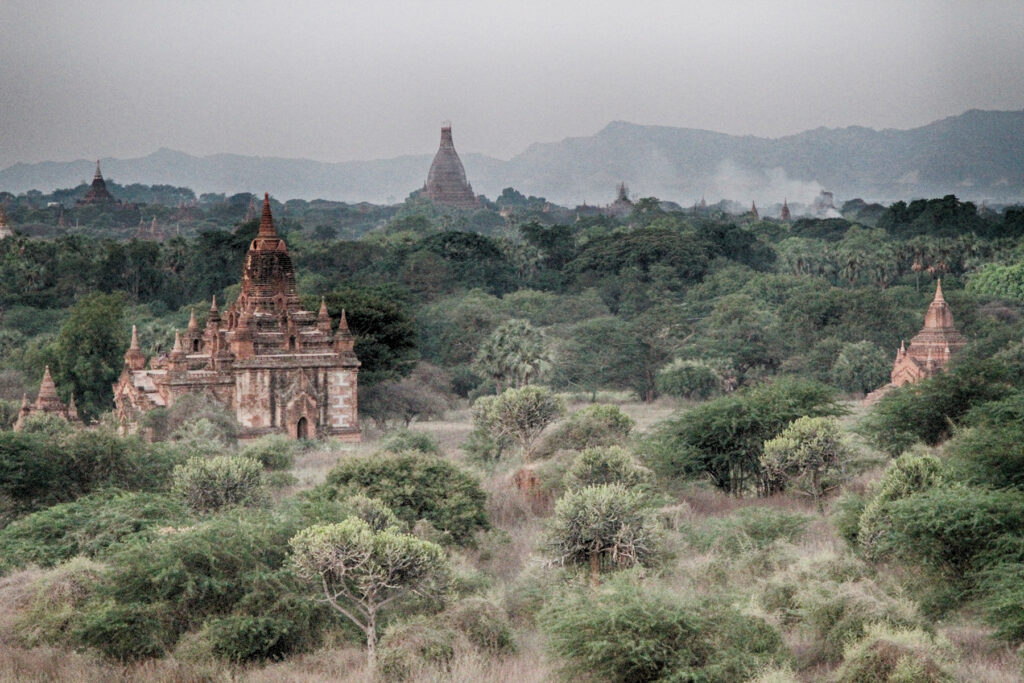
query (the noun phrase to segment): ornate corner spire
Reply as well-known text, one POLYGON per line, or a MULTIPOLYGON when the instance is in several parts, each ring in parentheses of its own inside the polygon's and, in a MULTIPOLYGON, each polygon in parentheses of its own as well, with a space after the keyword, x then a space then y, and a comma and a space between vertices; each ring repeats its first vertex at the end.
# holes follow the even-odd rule
POLYGON ((325 296, 322 296, 321 301, 319 312, 318 314, 320 318, 329 317, 328 311, 325 300, 325 296))
POLYGON ((181 338, 180 331, 175 330, 175 339, 173 347, 171 353, 176 354, 183 355, 184 351, 181 338))
POLYGON ((190 318, 188 324, 188 331, 194 331, 198 329, 198 323, 195 314, 194 307, 190 312, 190 318))
POLYGON ((130 344, 130 349, 135 350, 140 349, 137 332, 137 326, 133 324, 132 328, 132 332, 130 344))

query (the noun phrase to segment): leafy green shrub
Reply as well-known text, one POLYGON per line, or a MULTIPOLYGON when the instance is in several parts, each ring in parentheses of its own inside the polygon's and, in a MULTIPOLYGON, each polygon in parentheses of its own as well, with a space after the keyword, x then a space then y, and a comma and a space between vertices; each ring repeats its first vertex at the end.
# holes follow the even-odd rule
POLYGON ((845 466, 853 453, 835 418, 805 416, 795 420, 776 437, 765 442, 760 460, 767 491, 776 492, 784 490, 791 485, 795 485, 813 497, 822 512, 822 496, 830 489, 839 485, 845 477, 845 466))
POLYGON ((411 526, 421 519, 425 519, 458 543, 468 542, 477 529, 485 529, 488 525, 485 511, 486 497, 477 480, 449 461, 417 452, 351 458, 340 463, 328 473, 321 492, 329 497, 346 488, 380 500, 396 514, 400 520, 411 526))
POLYGON ((440 447, 437 441, 426 433, 406 429, 392 431, 382 440, 380 449, 389 453, 398 453, 410 451, 418 451, 430 455, 442 455, 440 447))
POLYGON ((857 546, 860 527, 860 520, 867 502, 866 495, 850 491, 846 491, 835 500, 830 517, 832 525, 840 536, 851 546, 857 546))
POLYGON ((160 527, 182 524, 188 517, 184 507, 178 500, 158 494, 108 490, 86 496, 69 503, 58 504, 17 520, 0 530, 0 557, 4 565, 10 567, 22 567, 31 564, 48 567, 78 555, 94 558, 103 556, 110 547, 130 536, 144 532, 151 538, 160 527))
POLYGON ((192 457, 184 464, 174 468, 174 492, 183 497, 191 508, 200 512, 213 511, 230 505, 259 505, 266 500, 262 465, 254 459, 235 456, 217 456, 210 458, 192 457))
POLYGON ((80 557, 76 557, 50 571, 36 582, 32 599, 28 609, 19 619, 15 626, 15 630, 24 646, 32 647, 42 644, 61 644, 67 642, 69 628, 78 611, 93 595, 97 586, 102 579, 104 567, 95 561, 80 557))
POLYGON ((1024 493, 1012 490, 997 491, 961 486, 939 486, 886 504, 883 511, 892 528, 878 542, 878 552, 921 563, 954 579, 964 577, 971 571, 979 568, 977 560, 1004 535, 1024 535, 1024 493))
POLYGON ((507 439, 519 446, 528 462, 532 458, 537 441, 544 430, 565 412, 564 401, 548 389, 543 387, 529 385, 514 389, 507 389, 499 395, 480 397, 473 405, 473 418, 475 428, 488 433, 497 442, 507 439))
POLYGON ((225 617, 211 619, 204 628, 205 634, 209 640, 212 653, 219 658, 238 663, 271 660, 280 660, 298 649, 294 640, 297 634, 292 621, 279 618, 244 615, 232 615, 225 617))
POLYGON ((890 463, 874 490, 870 499, 865 505, 859 521, 857 538, 862 546, 870 553, 876 552, 876 548, 886 533, 889 526, 885 508, 888 503, 914 494, 944 483, 946 477, 940 461, 932 454, 922 449, 905 453, 890 463))
POLYGON ((75 645, 91 648, 110 658, 122 661, 128 661, 164 655, 176 640, 176 633, 165 608, 158 603, 119 603, 112 600, 83 607, 73 618, 69 638, 75 645))
POLYGON ((365 522, 375 531, 382 531, 386 529, 396 529, 404 532, 408 526, 399 519, 392 510, 379 500, 360 494, 347 497, 343 503, 343 509, 347 516, 354 516, 365 522))
POLYGON ((1024 563, 1014 557, 1015 561, 1004 561, 984 569, 979 573, 977 591, 979 604, 985 614, 986 620, 996 627, 996 636, 1015 642, 1024 641, 1024 563))
POLYGON ((862 422, 860 427, 875 447, 895 457, 918 441, 934 446, 948 437, 954 425, 959 424, 971 409, 984 403, 1001 399, 1011 393, 1009 370, 1005 365, 990 359, 978 361, 966 360, 951 364, 946 371, 920 382, 905 385, 883 397, 862 422))
POLYGON ((896 628, 883 624, 877 624, 869 627, 864 636, 846 648, 844 659, 836 674, 836 683, 952 683, 958 679, 953 668, 953 654, 950 646, 918 628, 896 628))
POLYGON ((670 396, 696 400, 705 399, 720 391, 722 380, 718 372, 706 363, 699 361, 677 359, 657 372, 656 385, 658 392, 670 396))
POLYGON ((285 470, 291 467, 294 461, 297 447, 297 441, 278 434, 262 437, 246 445, 239 453, 240 457, 252 459, 260 462, 265 469, 271 471, 285 470))
POLYGON ((578 454, 564 476, 564 484, 567 489, 581 489, 593 485, 618 483, 627 488, 643 487, 650 482, 651 475, 648 469, 639 464, 631 454, 621 447, 591 447, 578 454))
POLYGON ((918 613, 916 604, 908 600, 889 596, 879 586, 869 579, 842 582, 808 579, 796 592, 794 598, 798 620, 809 628, 814 637, 815 647, 814 659, 831 662, 840 660, 846 643, 862 636, 870 624, 878 622, 908 628, 922 627, 926 624, 918 613))
POLYGON ((455 631, 438 620, 420 616, 390 626, 381 641, 381 649, 379 655, 379 669, 386 679, 400 681, 410 679, 425 666, 432 666, 445 668, 449 665, 455 654, 455 631))
POLYGON ((761 620, 741 615, 732 608, 718 603, 687 601, 678 594, 655 586, 637 584, 624 576, 607 583, 596 591, 570 590, 550 603, 541 613, 540 622, 552 653, 561 660, 562 672, 567 678, 593 678, 612 682, 685 681, 732 682, 749 678, 766 665, 780 663, 783 648, 779 634, 761 620))
POLYGON ((482 650, 499 654, 513 653, 516 647, 508 617, 502 609, 489 600, 477 597, 469 597, 459 601, 446 610, 445 617, 450 626, 463 634, 471 644, 482 650))
POLYGON ((551 432, 538 447, 536 453, 536 457, 549 457, 559 450, 583 450, 589 448, 621 445, 628 439, 636 423, 615 405, 594 404, 578 410, 551 432))
POLYGON ((1024 422, 998 424, 987 424, 965 430, 946 444, 946 452, 949 456, 949 464, 956 480, 989 488, 1002 488, 1011 487, 1024 491, 1024 422))
POLYGON ((640 492, 628 490, 620 484, 602 484, 566 493, 557 503, 547 533, 547 543, 559 563, 589 567, 592 582, 596 583, 601 569, 649 566, 656 561, 661 551, 663 540, 655 515, 640 492))
POLYGON ((740 494, 762 483, 760 461, 764 442, 775 437, 792 421, 803 416, 827 416, 842 413, 835 401, 833 389, 811 382, 781 379, 774 382, 711 400, 661 424, 652 437, 644 443, 645 458, 653 468, 667 478, 686 476, 709 477, 715 486, 725 491, 740 494))

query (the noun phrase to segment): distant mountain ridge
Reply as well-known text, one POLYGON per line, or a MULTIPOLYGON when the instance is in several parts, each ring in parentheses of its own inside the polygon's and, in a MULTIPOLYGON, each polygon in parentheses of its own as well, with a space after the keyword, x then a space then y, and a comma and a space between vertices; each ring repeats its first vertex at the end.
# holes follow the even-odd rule
MULTIPOLYGON (((689 206, 704 196, 710 203, 723 198, 767 204, 788 200, 808 202, 823 189, 834 192, 837 200, 861 197, 875 202, 953 194, 971 200, 1012 201, 1024 200, 1024 111, 970 111, 914 129, 820 128, 778 138, 731 135, 704 130, 613 122, 594 135, 532 145, 508 162, 478 154, 460 154, 473 189, 494 199, 506 186, 565 205, 610 203, 619 182, 626 182, 634 196, 655 196, 689 206)), ((423 184, 433 155, 412 155, 380 160, 331 163, 309 160, 220 154, 198 157, 166 148, 137 159, 102 159, 104 175, 120 183, 166 184, 190 187, 197 192, 272 192, 276 197, 398 203, 423 184)), ((0 171, 0 190, 15 192, 72 187, 91 178, 94 160, 18 164, 0 171)))

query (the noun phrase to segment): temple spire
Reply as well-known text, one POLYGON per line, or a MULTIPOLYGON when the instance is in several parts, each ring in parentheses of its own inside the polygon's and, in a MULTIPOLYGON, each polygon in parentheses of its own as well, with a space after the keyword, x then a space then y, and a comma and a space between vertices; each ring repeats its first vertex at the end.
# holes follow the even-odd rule
POLYGON ((944 299, 941 286, 941 278, 937 279, 937 284, 935 296, 933 300, 935 302, 944 302, 944 299))
POLYGON ((130 349, 140 349, 137 333, 137 326, 133 325, 130 345, 130 349))
POLYGON ((198 329, 198 323, 195 314, 194 307, 190 313, 190 319, 188 323, 188 331, 194 331, 198 329))
POLYGON ((44 371, 44 375, 41 382, 39 392, 36 403, 37 407, 41 407, 50 402, 59 401, 55 384, 51 375, 49 366, 47 365, 44 371))
POLYGON ((96 168, 94 176, 94 180, 103 180, 103 179, 100 167, 100 160, 96 160, 96 168))
POLYGON ((261 220, 257 237, 262 238, 277 238, 278 236, 274 225, 269 198, 269 193, 265 193, 261 220))

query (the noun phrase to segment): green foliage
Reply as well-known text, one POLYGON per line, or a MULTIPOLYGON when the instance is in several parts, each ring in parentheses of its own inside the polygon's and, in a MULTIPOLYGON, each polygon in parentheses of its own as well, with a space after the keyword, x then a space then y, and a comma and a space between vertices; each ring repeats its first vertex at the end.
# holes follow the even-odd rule
POLYGON ((564 484, 567 489, 581 489, 591 486, 603 484, 620 484, 628 489, 641 489, 650 483, 651 477, 650 471, 639 464, 629 452, 621 447, 588 448, 577 455, 564 478, 564 484))
POLYGON ((981 571, 978 576, 977 592, 979 605, 985 613, 986 620, 996 627, 996 636, 1016 643, 1024 640, 1024 563, 1018 558, 1009 558, 981 571))
POLYGON ((539 457, 547 457, 560 450, 583 450, 589 448, 622 445, 629 437, 636 422, 615 405, 592 404, 581 409, 571 415, 548 435, 537 449, 535 455, 539 457))
POLYGON ((510 654, 516 650, 515 640, 508 618, 503 609, 487 599, 478 597, 469 597, 458 601, 450 606, 443 615, 447 623, 458 632, 462 633, 471 644, 485 652, 496 654, 510 654))
POLYGON ((430 455, 441 455, 440 444, 427 433, 407 430, 399 430, 389 433, 382 441, 380 446, 381 450, 390 453, 398 453, 406 451, 416 451, 430 455))
POLYGON ((864 506, 858 523, 857 540, 870 553, 876 552, 877 546, 888 531, 891 523, 887 516, 886 506, 890 503, 945 483, 946 477, 940 461, 933 455, 927 452, 920 453, 912 451, 903 454, 888 465, 881 479, 873 490, 871 497, 864 506))
POLYGON ((558 563, 589 567, 592 581, 596 582, 598 573, 604 569, 626 568, 638 565, 650 566, 657 561, 662 550, 663 537, 654 514, 641 493, 625 488, 621 483, 593 485, 579 490, 569 490, 557 503, 547 533, 547 544, 558 563))
POLYGON ((932 445, 938 444, 950 435, 952 427, 960 422, 972 407, 1007 396, 1011 390, 1007 367, 993 360, 964 360, 951 365, 946 371, 920 382, 905 385, 881 398, 860 427, 876 447, 894 457, 917 441, 932 445))
POLYGON ((345 515, 358 518, 364 522, 374 531, 383 531, 389 529, 403 531, 407 530, 407 525, 400 520, 389 507, 379 500, 363 495, 359 494, 347 497, 341 505, 345 515))
POLYGON ((541 613, 540 623, 548 638, 550 651, 561 660, 563 676, 568 679, 595 677, 601 680, 618 682, 663 681, 707 681, 711 683, 745 680, 766 665, 779 663, 783 656, 782 642, 777 632, 760 619, 741 615, 731 607, 712 602, 702 604, 656 586, 636 584, 625 578, 607 583, 596 591, 570 591, 550 603, 541 613))
POLYGON ((535 445, 542 432, 565 411, 564 401, 546 388, 535 386, 525 386, 519 389, 508 389, 496 397, 482 397, 473 404, 473 419, 476 427, 489 433, 497 442, 506 437, 517 443, 522 450, 527 461, 531 459, 535 445))
POLYGON ((274 471, 287 470, 292 466, 297 448, 297 442, 283 435, 267 435, 247 444, 239 453, 239 457, 258 461, 267 470, 274 471))
POLYGON ((189 507, 198 512, 214 511, 231 505, 260 505, 267 499, 263 479, 263 468, 259 461, 239 456, 216 456, 211 458, 193 457, 183 464, 176 467, 173 474, 174 492, 184 498, 189 507))
POLYGON ((303 642, 309 635, 307 631, 295 628, 291 620, 279 617, 253 616, 246 614, 237 614, 208 620, 200 636, 208 639, 211 653, 219 658, 233 662, 242 663, 284 659, 288 654, 310 648, 317 641, 303 642))
POLYGON ((524 387, 534 380, 550 366, 550 359, 543 334, 526 320, 517 319, 503 321, 484 341, 473 360, 472 369, 481 376, 491 378, 500 389, 505 386, 524 387))
POLYGON ((804 535, 812 519, 809 515, 767 507, 740 508, 726 517, 704 519, 699 523, 685 523, 678 529, 684 540, 701 552, 713 550, 734 557, 751 550, 762 550, 779 541, 795 542, 804 535))
POLYGON ((127 339, 124 329, 124 318, 125 297, 122 293, 104 294, 96 292, 79 299, 72 307, 50 350, 53 363, 54 380, 66 401, 73 392, 80 412, 84 417, 91 418, 108 409, 112 399, 112 387, 123 365, 123 355, 127 339))
POLYGON ((832 510, 830 520, 837 533, 851 546, 857 546, 860 529, 860 520, 867 502, 866 497, 862 494, 850 491, 846 491, 835 500, 832 510))
POLYGON ((864 636, 846 648, 843 661, 836 674, 836 683, 952 683, 958 679, 954 665, 954 654, 949 644, 918 628, 894 628, 881 623, 870 627, 864 636))
POLYGON ((991 488, 1003 488, 1010 487, 1024 491, 1024 423, 1010 423, 1000 425, 985 425, 964 430, 946 444, 946 452, 949 457, 948 464, 956 479, 980 486, 991 488))
POLYGON ((58 644, 67 641, 69 629, 79 610, 93 595, 103 576, 104 566, 92 560, 82 557, 75 557, 45 574, 34 584, 32 598, 27 610, 16 622, 14 630, 23 645, 33 647, 43 644, 58 644))
POLYGON ((410 526, 424 518, 459 544, 468 542, 476 530, 488 527, 485 509, 486 496, 475 479, 449 461, 415 452, 406 452, 401 454, 351 458, 343 461, 329 472, 324 486, 328 495, 336 495, 339 489, 351 489, 380 500, 404 522, 410 526))
POLYGON ((794 484, 811 495, 822 511, 821 497, 830 489, 840 484, 844 478, 845 467, 852 454, 836 419, 829 417, 811 417, 805 416, 795 420, 776 437, 765 442, 760 460, 767 491, 782 491, 794 484))
POLYGON ((1024 300, 1024 264, 1020 263, 1009 265, 991 263, 985 265, 971 275, 965 288, 970 292, 1007 299, 1024 300))
POLYGON ((108 490, 82 497, 72 502, 55 505, 15 521, 0 531, 0 556, 4 567, 22 567, 32 564, 48 567, 80 555, 91 558, 102 557, 108 553, 111 547, 130 537, 140 534, 152 539, 161 527, 180 525, 189 518, 179 501, 163 495, 148 493, 132 493, 115 490, 108 490))
POLYGON ((884 385, 889 380, 892 362, 888 354, 869 340, 855 343, 847 343, 843 345, 830 370, 830 380, 841 390, 852 393, 867 393, 884 385))
POLYGON ((841 412, 830 389, 818 383, 781 379, 774 383, 759 386, 731 395, 711 400, 661 424, 653 436, 644 445, 645 456, 657 472, 667 477, 692 476, 708 476, 715 486, 725 491, 741 494, 753 486, 762 484, 760 460, 764 442, 775 437, 791 422, 799 417, 836 415, 841 412))
POLYGON ((418 616, 390 625, 381 642, 381 649, 379 657, 379 672, 389 681, 402 681, 411 679, 426 666, 447 668, 455 655, 456 633, 451 627, 438 620, 418 616))
POLYGON ((86 606, 74 616, 69 636, 70 641, 78 646, 92 648, 109 658, 126 661, 163 656, 176 639, 175 630, 162 605, 150 603, 125 603, 108 601, 86 606))
POLYGON ((892 527, 878 541, 877 552, 916 562, 954 579, 962 578, 978 568, 978 557, 987 550, 1001 537, 1008 534, 1024 535, 1024 494, 1017 491, 995 491, 964 486, 935 486, 918 493, 891 501, 883 506, 883 512, 892 527))
POLYGON ((306 579, 314 582, 332 607, 360 628, 366 635, 369 661, 374 662, 377 636, 376 631, 378 613, 406 595, 436 598, 444 595, 449 568, 443 549, 435 544, 390 529, 375 531, 361 519, 351 518, 341 523, 326 525, 315 525, 300 532, 289 541, 292 551, 292 563, 298 573, 306 579))
POLYGON ((711 366, 704 362, 700 361, 677 359, 657 372, 657 389, 660 393, 670 396, 695 400, 706 399, 720 390, 722 383, 722 378, 711 366))

